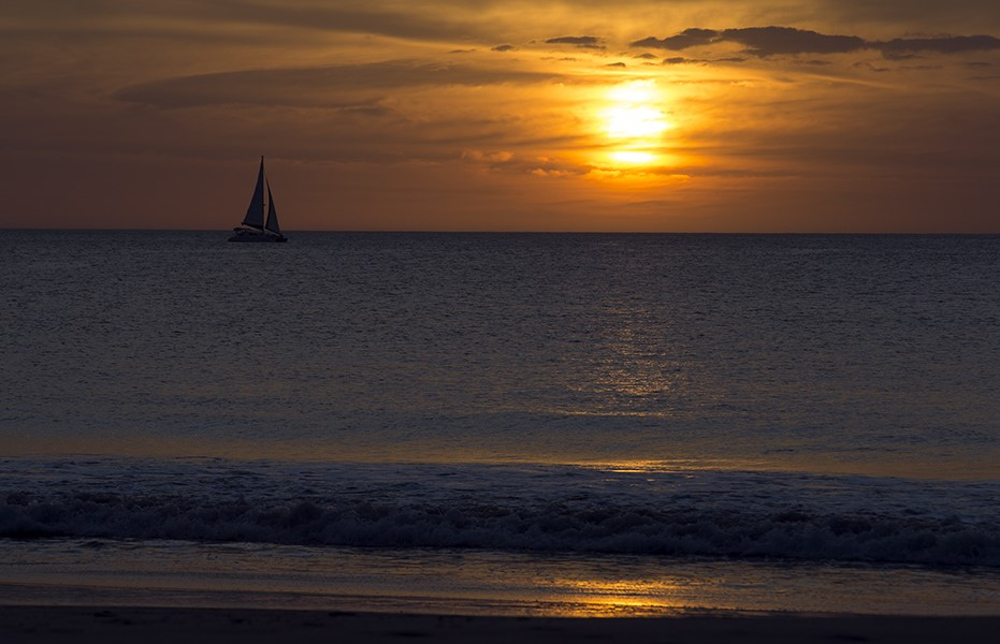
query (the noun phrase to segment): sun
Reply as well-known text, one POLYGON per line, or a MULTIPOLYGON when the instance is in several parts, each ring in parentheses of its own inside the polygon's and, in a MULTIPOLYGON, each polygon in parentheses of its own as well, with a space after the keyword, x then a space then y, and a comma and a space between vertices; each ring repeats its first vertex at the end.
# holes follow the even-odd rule
POLYGON ((609 158, 618 165, 649 165, 657 162, 659 157, 649 152, 634 150, 617 150, 609 153, 609 158))
POLYGON ((655 137, 670 127, 661 111, 648 105, 618 105, 607 109, 604 117, 606 121, 607 133, 610 138, 621 139, 637 139, 655 137))
POLYGON ((664 104, 664 96, 653 80, 634 80, 614 86, 605 93, 606 106, 598 112, 601 127, 612 148, 609 157, 614 164, 649 165, 655 163, 658 158, 656 150, 662 147, 662 134, 674 126, 660 107, 664 104))

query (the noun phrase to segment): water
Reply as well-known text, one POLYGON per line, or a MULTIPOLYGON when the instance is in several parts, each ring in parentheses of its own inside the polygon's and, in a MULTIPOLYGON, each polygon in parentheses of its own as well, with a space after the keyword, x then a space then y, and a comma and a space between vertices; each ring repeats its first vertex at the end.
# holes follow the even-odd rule
POLYGON ((0 383, 0 601, 86 601, 339 607, 509 614, 651 614, 696 609, 999 614, 1000 608, 1000 447, 1000 237, 856 236, 298 234, 284 247, 226 244, 217 233, 2 232, 0 383))

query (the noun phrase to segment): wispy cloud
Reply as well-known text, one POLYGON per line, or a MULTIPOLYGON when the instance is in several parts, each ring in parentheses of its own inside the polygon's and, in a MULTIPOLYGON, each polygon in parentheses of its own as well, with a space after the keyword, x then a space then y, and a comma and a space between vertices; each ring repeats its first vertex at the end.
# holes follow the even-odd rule
POLYGON ((697 59, 681 57, 669 57, 662 60, 662 64, 667 65, 696 64, 700 64, 704 65, 722 63, 742 63, 748 60, 742 57, 731 57, 711 59, 697 59))
POLYGON ((179 77, 130 86, 116 92, 115 99, 162 108, 180 108, 209 105, 234 104, 341 107, 358 105, 354 101, 340 105, 337 99, 351 92, 368 91, 382 92, 401 88, 429 86, 441 87, 494 85, 504 83, 537 83, 557 78, 558 74, 512 70, 492 69, 463 64, 444 64, 414 60, 397 60, 376 63, 306 68, 293 68, 237 71, 179 77))
POLYGON ((603 39, 595 36, 585 35, 587 36, 567 36, 552 38, 545 41, 548 44, 566 44, 581 48, 594 49, 605 49, 605 45, 603 39))
POLYGON ((694 47, 728 43, 742 45, 747 55, 763 58, 780 55, 849 53, 865 50, 877 50, 887 57, 923 52, 947 54, 977 51, 989 51, 1000 50, 1000 39, 989 35, 961 36, 951 36, 931 38, 899 38, 888 41, 867 40, 858 36, 824 34, 816 31, 787 27, 769 26, 718 30, 698 28, 687 29, 673 36, 660 39, 651 36, 631 43, 631 47, 655 48, 679 51, 694 47))

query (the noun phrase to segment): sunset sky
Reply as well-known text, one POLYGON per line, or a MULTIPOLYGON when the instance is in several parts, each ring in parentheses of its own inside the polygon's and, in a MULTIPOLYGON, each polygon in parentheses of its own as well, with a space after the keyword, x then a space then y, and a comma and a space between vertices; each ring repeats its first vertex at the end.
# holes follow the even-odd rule
POLYGON ((0 219, 3 228, 133 228, 228 229, 239 223, 250 197, 260 155, 264 155, 285 230, 733 231, 737 232, 1000 232, 1000 4, 995 0, 604 1, 392 0, 5 0, 0 8, 0 182, 6 199, 0 219))

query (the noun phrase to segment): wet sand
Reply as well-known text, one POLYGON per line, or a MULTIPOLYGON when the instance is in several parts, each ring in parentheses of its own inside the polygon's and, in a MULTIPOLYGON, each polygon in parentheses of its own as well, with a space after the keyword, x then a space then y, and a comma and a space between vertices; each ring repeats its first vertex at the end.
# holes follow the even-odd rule
POLYGON ((494 644, 590 641, 600 642, 723 643, 879 642, 883 643, 964 642, 995 642, 1000 628, 1000 617, 902 617, 892 616, 724 615, 647 618, 472 617, 313 611, 175 608, 127 608, 47 606, 0 606, 0 641, 7 643, 92 643, 188 644, 200 642, 252 644, 270 642, 396 643, 413 641, 432 642, 470 642, 494 644))

